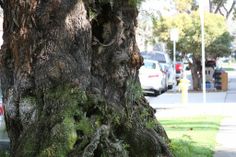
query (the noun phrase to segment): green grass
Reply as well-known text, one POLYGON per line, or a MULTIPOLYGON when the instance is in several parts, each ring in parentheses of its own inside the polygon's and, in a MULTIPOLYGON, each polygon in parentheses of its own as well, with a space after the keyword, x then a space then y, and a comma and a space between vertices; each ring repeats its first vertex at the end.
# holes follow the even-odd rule
POLYGON ((226 71, 235 71, 235 69, 233 68, 222 68, 226 71))
POLYGON ((213 152, 216 144, 216 135, 219 129, 220 123, 223 118, 222 116, 197 116, 195 117, 170 118, 165 118, 159 119, 159 120, 164 127, 168 135, 171 140, 171 142, 170 146, 173 152, 176 157, 211 157, 213 156, 213 152))

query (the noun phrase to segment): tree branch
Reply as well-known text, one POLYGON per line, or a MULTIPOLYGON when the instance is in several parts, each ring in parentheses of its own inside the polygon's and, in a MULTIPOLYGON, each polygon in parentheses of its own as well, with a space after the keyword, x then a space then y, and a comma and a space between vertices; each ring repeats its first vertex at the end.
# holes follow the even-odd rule
POLYGON ((0 0, 0 6, 3 10, 3 2, 4 1, 0 0))
POLYGON ((236 3, 234 0, 229 11, 227 13, 226 18, 227 20, 229 16, 233 10, 236 3))
POLYGON ((219 9, 219 13, 223 16, 225 16, 221 10, 222 9, 219 9))
POLYGON ((222 5, 222 6, 226 13, 227 15, 228 11, 226 7, 224 6, 226 5, 222 5))
POLYGON ((217 6, 216 11, 215 9, 215 13, 221 12, 220 11, 220 9, 224 2, 224 0, 221 0, 217 6))
POLYGON ((211 14, 212 10, 212 2, 213 1, 209 0, 209 11, 211 14))

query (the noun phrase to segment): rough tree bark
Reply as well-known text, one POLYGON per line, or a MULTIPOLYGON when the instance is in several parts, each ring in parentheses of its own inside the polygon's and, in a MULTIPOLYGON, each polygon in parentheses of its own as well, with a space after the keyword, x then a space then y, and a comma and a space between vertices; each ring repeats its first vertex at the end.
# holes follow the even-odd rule
POLYGON ((137 12, 136 7, 125 0, 107 2, 74 0, 33 0, 29 1, 17 0, 4 0, 3 4, 4 14, 4 43, 1 49, 0 57, 1 75, 1 86, 3 93, 3 100, 5 108, 5 117, 7 129, 11 143, 11 156, 18 157, 98 157, 102 156, 113 157, 147 157, 172 156, 167 144, 169 140, 164 130, 154 116, 155 111, 150 107, 141 93, 139 80, 137 76, 138 70, 142 63, 135 40, 135 32, 137 12), (95 15, 92 21, 90 21, 91 15, 95 15))

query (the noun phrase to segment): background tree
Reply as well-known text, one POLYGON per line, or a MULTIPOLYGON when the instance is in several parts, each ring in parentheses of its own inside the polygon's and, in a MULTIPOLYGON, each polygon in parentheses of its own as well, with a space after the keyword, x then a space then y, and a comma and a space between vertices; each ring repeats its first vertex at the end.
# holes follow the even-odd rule
MULTIPOLYGON (((174 27, 178 28, 179 32, 179 40, 177 44, 177 51, 181 52, 183 57, 186 54, 192 54, 192 58, 191 69, 193 80, 193 89, 198 90, 201 83, 200 75, 201 71, 201 41, 200 22, 199 13, 195 11, 190 14, 183 13, 177 15, 173 17, 164 18, 160 21, 155 21, 155 35, 159 37, 160 40, 166 42, 169 50, 171 51, 173 48, 172 42, 170 41, 170 37, 169 30, 174 27)), ((223 16, 210 13, 205 13, 205 39, 206 53, 206 57, 213 57, 215 58, 221 56, 228 55, 230 52, 230 45, 232 38, 228 32, 227 29, 224 17, 223 16)))
POLYGON ((194 0, 174 0, 176 8, 176 10, 180 13, 185 13, 183 12, 187 13, 191 12, 192 8, 194 4, 194 0))
POLYGON ((135 28, 137 24, 136 18, 138 13, 135 3, 127 0, 112 1, 106 0, 96 0, 92 1, 82 0, 33 0, 29 1, 15 0, 4 0, 1 4, 4 11, 4 42, 1 48, 0 57, 0 73, 5 113, 6 126, 10 140, 11 157, 75 157, 79 156, 88 157, 98 157, 103 156, 118 157, 122 156, 141 157, 172 156, 167 144, 168 140, 166 133, 154 116, 155 111, 148 104, 141 92, 137 71, 142 64, 142 59, 139 54, 135 39, 135 28))
POLYGON ((214 13, 218 13, 225 17, 227 19, 229 18, 230 14, 235 14, 236 9, 235 8, 236 1, 234 0, 209 0, 209 8, 210 12, 214 13))
MULTIPOLYGON (((209 8, 209 12, 217 14, 221 14, 223 16, 227 19, 229 18, 231 14, 235 14, 236 9, 235 8, 236 1, 234 0, 208 0, 209 8)), ((196 0, 174 0, 176 7, 177 11, 180 13, 187 12, 185 13, 190 13, 192 11, 197 10, 198 6, 198 4, 196 0)))

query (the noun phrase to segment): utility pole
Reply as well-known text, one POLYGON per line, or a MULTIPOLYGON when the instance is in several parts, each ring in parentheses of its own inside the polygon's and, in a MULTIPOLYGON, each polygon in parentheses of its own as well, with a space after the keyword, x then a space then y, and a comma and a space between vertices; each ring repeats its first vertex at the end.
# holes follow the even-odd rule
POLYGON ((170 38, 172 42, 173 40, 173 58, 174 72, 174 76, 176 79, 176 66, 175 68, 176 64, 176 43, 178 40, 179 36, 178 33, 179 35, 178 30, 177 28, 172 28, 170 31, 170 38))
POLYGON ((202 57, 202 82, 203 98, 203 103, 206 103, 206 81, 205 66, 205 45, 204 30, 204 4, 205 0, 199 0, 199 10, 201 25, 201 39, 202 45, 201 43, 202 47, 201 45, 202 57))

